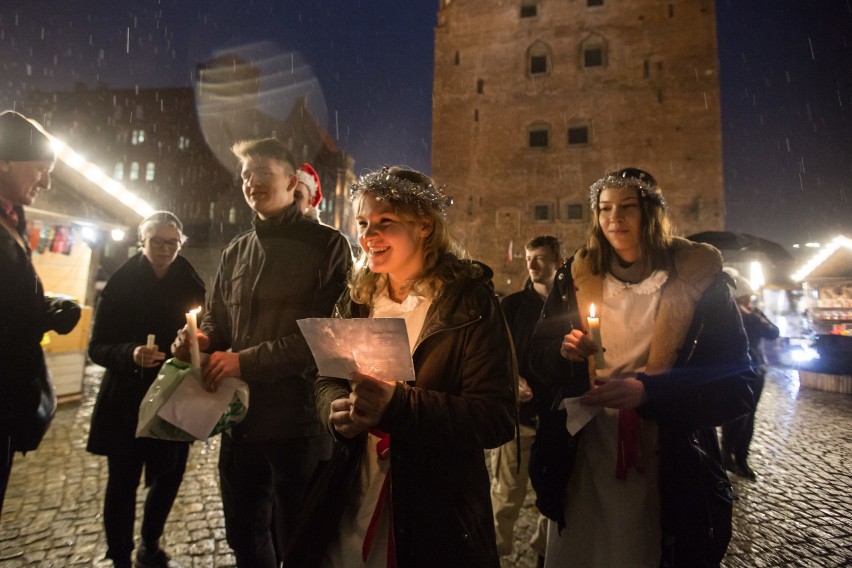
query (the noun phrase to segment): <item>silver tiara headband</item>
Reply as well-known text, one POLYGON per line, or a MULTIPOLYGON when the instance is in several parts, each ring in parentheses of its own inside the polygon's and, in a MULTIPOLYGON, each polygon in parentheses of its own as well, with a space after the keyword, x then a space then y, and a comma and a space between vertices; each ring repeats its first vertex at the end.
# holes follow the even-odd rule
POLYGON ((434 209, 445 217, 448 208, 453 202, 452 198, 445 195, 445 185, 437 186, 431 184, 419 183, 399 177, 389 172, 388 168, 384 167, 381 171, 376 172, 360 177, 357 182, 350 186, 350 199, 354 201, 362 192, 368 192, 376 196, 377 200, 386 200, 390 202, 403 203, 416 207, 419 213, 423 214, 427 208, 434 209))
POLYGON ((611 172, 591 185, 589 189, 590 192, 589 197, 592 210, 598 210, 600 192, 604 189, 612 188, 633 187, 637 189, 641 198, 649 200, 655 203, 664 209, 668 207, 660 189, 656 184, 655 180, 650 175, 641 170, 634 170, 626 171, 622 170, 617 172, 611 172))

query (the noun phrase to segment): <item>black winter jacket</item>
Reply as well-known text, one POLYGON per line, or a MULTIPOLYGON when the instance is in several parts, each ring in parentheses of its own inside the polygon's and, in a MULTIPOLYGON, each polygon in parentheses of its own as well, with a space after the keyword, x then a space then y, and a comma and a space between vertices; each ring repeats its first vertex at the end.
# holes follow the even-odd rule
POLYGON ((98 455, 108 455, 127 450, 134 442, 140 404, 161 367, 142 368, 133 362, 133 352, 136 347, 146 344, 147 334, 154 334, 159 350, 167 354, 178 332, 186 323, 185 312, 204 304, 205 289, 203 282, 189 262, 181 256, 176 257, 163 278, 156 277, 150 264, 141 252, 126 261, 112 276, 106 284, 97 307, 89 349, 89 357, 96 363, 106 368, 93 412, 87 450, 98 455))
POLYGON ((254 229, 235 238, 223 252, 215 283, 199 328, 210 337, 209 352, 229 350, 238 353, 242 380, 248 383, 250 391, 249 410, 244 420, 229 431, 235 438, 250 441, 273 440, 318 435, 323 431, 317 418, 314 394, 315 365, 309 349, 295 322, 300 318, 331 317, 335 303, 345 288, 345 280, 352 263, 351 249, 345 237, 337 230, 305 218, 293 204, 274 218, 254 221, 254 229))
MULTIPOLYGON (((677 238, 672 249, 672 265, 662 295, 651 345, 647 373, 636 377, 644 383, 648 401, 636 409, 643 419, 656 421, 659 428, 661 521, 663 538, 662 566, 694 567, 718 566, 730 540, 733 491, 721 462, 715 427, 754 410, 751 386, 755 377, 748 354, 748 344, 739 313, 728 289, 718 250, 677 238)), ((579 396, 589 388, 589 364, 571 362, 558 355, 562 339, 573 328, 585 329, 580 314, 590 301, 599 302, 602 278, 593 274, 581 251, 559 270, 535 333, 531 363, 539 381, 547 386, 554 408, 562 398, 579 396)), ((582 444, 583 432, 572 438, 566 430, 564 409, 543 415, 532 453, 530 471, 540 512, 564 527, 564 491, 572 470, 577 444, 582 444)))
MULTIPOLYGON (((32 431, 21 431, 31 423, 42 399, 42 392, 35 377, 47 376, 45 358, 40 342, 45 332, 52 329, 60 333, 70 333, 80 318, 80 307, 69 300, 51 300, 45 298, 41 282, 31 262, 29 248, 23 237, 25 224, 23 208, 16 207, 20 222, 16 228, 4 217, 0 229, 0 389, 0 437, 11 435, 11 450, 29 451, 35 447, 22 447, 20 440, 28 440, 37 445, 32 431)), ((55 406, 55 395, 52 399, 55 406)))
POLYGON ((537 406, 541 404, 541 398, 538 393, 539 389, 535 383, 535 374, 528 370, 529 348, 535 327, 541 313, 544 303, 533 287, 532 282, 528 280, 523 290, 509 295, 502 299, 501 303, 510 331, 517 356, 519 375, 525 379, 533 391, 533 399, 519 404, 519 420, 521 424, 536 427, 537 406))

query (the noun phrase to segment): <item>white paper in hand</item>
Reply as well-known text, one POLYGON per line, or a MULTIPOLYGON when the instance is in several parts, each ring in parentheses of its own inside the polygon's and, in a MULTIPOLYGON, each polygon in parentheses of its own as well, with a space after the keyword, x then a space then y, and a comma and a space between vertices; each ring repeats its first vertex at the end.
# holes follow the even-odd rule
POLYGON ((560 409, 565 409, 567 414, 566 428, 573 437, 584 426, 601 411, 602 407, 593 406, 589 406, 581 404, 581 396, 574 398, 566 398, 561 401, 559 405, 560 409))
POLYGON ((350 319, 328 318, 309 318, 296 321, 312 352, 321 376, 348 379, 351 373, 356 370, 386 381, 413 381, 415 376, 404 318, 356 318, 350 319))
POLYGON ((186 376, 174 392, 158 411, 157 415, 164 420, 178 427, 199 440, 203 440, 207 438, 229 405, 241 380, 233 377, 227 377, 222 380, 215 392, 208 391, 202 384, 200 379, 193 372, 186 376))

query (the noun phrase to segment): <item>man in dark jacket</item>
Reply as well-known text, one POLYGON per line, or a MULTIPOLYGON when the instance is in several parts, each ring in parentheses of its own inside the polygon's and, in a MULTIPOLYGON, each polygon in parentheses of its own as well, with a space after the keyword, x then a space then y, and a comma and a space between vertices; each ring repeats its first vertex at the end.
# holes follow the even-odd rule
POLYGON ((41 283, 31 262, 25 231, 24 206, 32 205, 39 192, 50 187, 50 173, 54 167, 55 156, 48 137, 23 115, 13 111, 5 111, 0 116, 0 385, 2 392, 0 407, 0 514, 11 469, 14 451, 24 452, 36 449, 49 424, 56 406, 56 401, 47 371, 40 340, 47 330, 53 329, 60 333, 69 333, 79 320, 80 310, 77 304, 68 300, 45 300, 41 283))
MULTIPOLYGON (((337 230, 305 218, 293 199, 297 184, 293 159, 285 145, 273 138, 240 142, 231 149, 240 160, 244 198, 257 215, 253 229, 235 238, 223 252, 216 280, 198 334, 199 348, 212 354, 204 378, 211 389, 227 376, 241 377, 250 387, 250 403, 246 418, 222 439, 219 468, 228 543, 235 552, 238 566, 256 568, 277 567, 301 511, 301 500, 317 465, 330 456, 331 441, 318 421, 314 395, 315 366, 307 344, 298 330, 297 319, 329 316, 345 287, 345 279, 352 262, 350 245, 337 230)), ((187 338, 184 330, 172 350, 185 359, 187 338)))
MULTIPOLYGON (((529 454, 537 426, 536 391, 535 385, 528 384, 533 374, 527 371, 529 345, 547 296, 552 286, 556 271, 562 261, 559 240, 552 236, 537 236, 525 245, 527 268, 530 277, 523 290, 506 296, 501 303, 512 337, 517 357, 519 373, 519 400, 520 440, 507 443, 492 452, 492 468, 494 476, 491 486, 491 498, 497 537, 498 552, 502 555, 512 554, 514 526, 527 495, 529 454)), ((539 556, 544 557, 544 543, 540 540, 546 537, 546 530, 541 522, 531 544, 539 556)))

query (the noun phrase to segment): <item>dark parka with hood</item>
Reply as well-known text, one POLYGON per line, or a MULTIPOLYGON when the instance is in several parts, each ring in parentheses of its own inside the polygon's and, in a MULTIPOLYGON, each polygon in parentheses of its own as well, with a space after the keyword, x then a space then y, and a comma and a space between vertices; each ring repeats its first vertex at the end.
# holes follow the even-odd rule
MULTIPOLYGON (((490 283, 491 270, 483 266, 481 277, 465 277, 447 285, 430 307, 413 353, 416 380, 414 385, 399 383, 377 429, 390 434, 393 518, 397 563, 401 568, 447 566, 499 567, 489 492, 489 478, 482 450, 497 447, 512 439, 515 431, 516 395, 516 364, 506 323, 490 283)), ((323 517, 307 521, 286 566, 316 566, 331 538, 335 536, 345 500, 356 491, 360 459, 366 442, 364 435, 349 440, 338 436, 333 461, 313 491, 309 506, 323 517)), ((317 404, 321 420, 332 431, 328 418, 331 401, 350 395, 349 381, 321 376, 317 384, 317 404)), ((369 317, 369 306, 352 303, 347 292, 337 307, 338 317, 369 317)))
MULTIPOLYGON (((738 311, 721 268, 721 255, 713 247, 675 238, 671 248, 671 264, 654 326, 646 372, 636 376, 644 384, 647 400, 636 410, 643 419, 657 422, 659 431, 661 525, 663 538, 661 567, 694 567, 719 566, 731 535, 731 505, 734 494, 721 462, 715 426, 754 410, 752 387, 754 376, 748 353, 748 343, 738 311)), ((559 355, 562 338, 574 328, 586 329, 581 323, 578 306, 602 301, 602 277, 593 274, 588 258, 582 250, 559 270, 534 335, 532 365, 539 381, 547 385, 554 409, 562 398, 579 396, 589 388, 590 367, 586 362, 572 363, 559 355)), ((540 512, 564 527, 564 491, 572 470, 577 444, 583 444, 583 430, 572 438, 565 429, 565 410, 552 411, 543 416, 532 452, 530 471, 540 512)))

